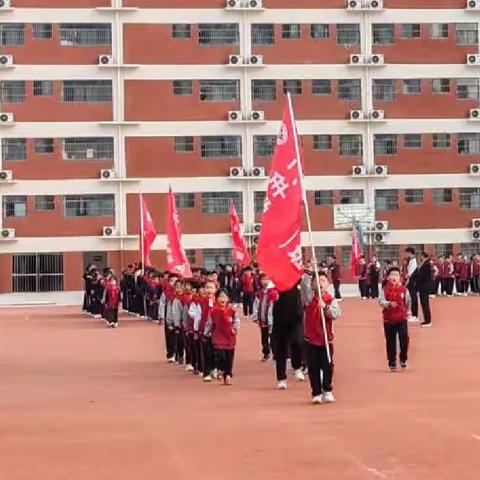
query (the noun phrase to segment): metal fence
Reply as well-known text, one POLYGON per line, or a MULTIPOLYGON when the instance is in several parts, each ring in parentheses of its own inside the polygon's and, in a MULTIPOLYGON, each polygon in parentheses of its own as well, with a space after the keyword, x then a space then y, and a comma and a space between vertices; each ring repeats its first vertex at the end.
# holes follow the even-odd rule
POLYGON ((63 158, 66 160, 90 159, 97 160, 111 160, 114 156, 114 142, 112 137, 100 137, 84 138, 80 137, 78 138, 67 138, 63 139, 63 158))
POLYGON ((64 291, 64 277, 63 254, 59 253, 50 253, 48 254, 13 254, 12 285, 13 292, 25 293, 28 292, 41 292, 64 291))
POLYGON ((100 80, 96 81, 90 80, 80 80, 70 81, 62 81, 62 98, 64 102, 87 103, 107 103, 112 102, 112 84, 110 80, 100 80))
POLYGON ((60 40, 60 44, 66 46, 80 46, 103 45, 111 45, 112 41, 111 28, 111 24, 61 24, 59 32, 60 40))

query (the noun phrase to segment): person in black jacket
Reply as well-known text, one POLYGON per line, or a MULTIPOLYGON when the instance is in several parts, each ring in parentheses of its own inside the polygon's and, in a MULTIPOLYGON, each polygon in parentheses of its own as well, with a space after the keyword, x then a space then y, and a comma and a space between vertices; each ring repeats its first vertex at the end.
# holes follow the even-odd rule
POLYGON ((424 319, 420 326, 426 327, 431 326, 432 322, 429 300, 430 291, 432 279, 432 268, 429 255, 426 252, 422 251, 420 255, 420 259, 421 263, 416 273, 416 285, 420 300, 424 319))

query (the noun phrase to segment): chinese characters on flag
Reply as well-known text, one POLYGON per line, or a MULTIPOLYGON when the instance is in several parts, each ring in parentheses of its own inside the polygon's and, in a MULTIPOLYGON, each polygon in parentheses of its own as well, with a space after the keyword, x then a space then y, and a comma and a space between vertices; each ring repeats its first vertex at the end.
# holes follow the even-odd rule
POLYGON ((181 243, 181 228, 174 195, 170 187, 168 197, 167 224, 167 245, 166 249, 167 253, 167 268, 169 272, 178 274, 184 277, 188 278, 192 276, 191 268, 181 243))
POLYGON ((353 279, 358 276, 358 265, 360 257, 362 254, 362 250, 358 235, 358 230, 354 226, 352 233, 351 258, 350 259, 350 274, 353 279))
POLYGON ((230 205, 230 221, 232 241, 232 256, 236 264, 240 264, 244 267, 250 265, 250 256, 241 233, 239 220, 233 201, 230 205))
POLYGON ((300 148, 295 145, 296 139, 296 128, 291 107, 292 102, 288 101, 284 109, 283 119, 280 132, 278 136, 271 168, 257 252, 258 262, 262 270, 266 272, 280 291, 287 291, 297 284, 303 274, 303 267, 301 245, 302 203, 303 198, 301 172, 299 165, 302 159, 297 158, 297 149, 300 153, 300 148))
POLYGON ((140 194, 141 221, 140 244, 141 252, 140 250, 141 258, 143 263, 143 267, 151 265, 150 256, 151 247, 157 235, 157 233, 147 206, 142 194, 140 194))

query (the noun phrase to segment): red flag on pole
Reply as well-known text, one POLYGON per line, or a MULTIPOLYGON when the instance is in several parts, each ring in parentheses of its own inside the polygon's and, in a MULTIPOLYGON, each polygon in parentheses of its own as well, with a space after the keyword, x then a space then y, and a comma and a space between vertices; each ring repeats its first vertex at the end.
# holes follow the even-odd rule
POLYGON ((251 263, 250 255, 246 246, 243 238, 241 234, 240 224, 238 216, 233 201, 230 205, 230 221, 232 241, 232 255, 233 259, 236 264, 240 264, 245 267, 251 263))
POLYGON ((268 187, 259 239, 257 254, 258 262, 262 270, 266 272, 280 291, 286 291, 292 288, 300 279, 303 274, 303 266, 301 244, 302 206, 303 193, 302 189, 300 149, 297 140, 296 127, 290 100, 285 106, 281 128, 277 140, 268 183, 268 187))
POLYGON ((142 262, 143 268, 151 265, 150 258, 150 253, 151 247, 157 235, 154 224, 145 201, 142 194, 140 194, 141 223, 140 242, 140 251, 142 262))
POLYGON ((362 251, 360 241, 359 241, 357 229, 354 226, 352 233, 351 255, 350 262, 350 274, 352 278, 356 278, 358 275, 358 265, 361 254, 362 256, 362 251))
POLYGON ((176 273, 186 278, 188 278, 192 276, 191 268, 181 243, 181 228, 174 195, 170 186, 168 197, 167 228, 167 268, 169 272, 176 273))

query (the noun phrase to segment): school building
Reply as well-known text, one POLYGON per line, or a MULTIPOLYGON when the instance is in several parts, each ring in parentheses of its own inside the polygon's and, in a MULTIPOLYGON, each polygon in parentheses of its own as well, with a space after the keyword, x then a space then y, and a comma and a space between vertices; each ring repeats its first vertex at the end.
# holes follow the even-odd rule
POLYGON ((185 246, 192 264, 210 267, 230 260, 229 205, 233 199, 242 220, 249 244, 254 248, 259 229, 269 166, 287 92, 291 92, 305 156, 306 187, 319 259, 333 253, 348 266, 353 221, 364 226, 366 244, 383 259, 397 258, 407 244, 437 254, 461 251, 469 255, 480 248, 480 55, 479 46, 480 0, 153 0, 0 0, 0 292, 29 292, 81 289, 83 265, 91 261, 119 269, 138 258, 139 192, 143 192, 159 233, 152 257, 155 264, 163 268, 165 256, 166 193, 170 184, 176 193, 185 246))

